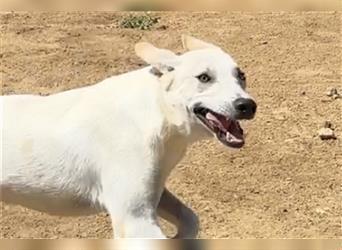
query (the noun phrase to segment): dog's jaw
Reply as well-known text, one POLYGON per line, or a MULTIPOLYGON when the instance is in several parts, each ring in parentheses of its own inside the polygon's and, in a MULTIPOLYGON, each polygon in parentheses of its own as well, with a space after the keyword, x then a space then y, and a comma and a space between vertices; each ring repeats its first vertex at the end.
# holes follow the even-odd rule
POLYGON ((204 127, 214 135, 220 142, 226 146, 233 148, 240 148, 244 145, 244 141, 243 130, 240 125, 238 121, 234 119, 229 116, 223 115, 207 108, 197 105, 193 110, 194 113, 203 127, 204 127))

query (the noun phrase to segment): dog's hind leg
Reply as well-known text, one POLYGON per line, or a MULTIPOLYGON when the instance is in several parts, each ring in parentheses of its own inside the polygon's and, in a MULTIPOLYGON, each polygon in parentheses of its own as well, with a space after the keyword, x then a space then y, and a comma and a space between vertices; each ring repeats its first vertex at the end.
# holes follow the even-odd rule
POLYGON ((170 222, 176 226, 178 231, 174 238, 196 238, 199 228, 199 223, 198 218, 194 212, 184 204, 176 197, 169 191, 165 188, 161 197, 158 208, 158 214, 163 218, 170 222))

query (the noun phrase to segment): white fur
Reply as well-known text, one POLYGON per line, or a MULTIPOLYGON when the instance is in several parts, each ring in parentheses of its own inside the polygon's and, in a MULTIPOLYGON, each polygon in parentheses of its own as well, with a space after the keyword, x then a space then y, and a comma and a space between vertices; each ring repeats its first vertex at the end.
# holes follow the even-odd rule
POLYGON ((147 43, 141 43, 136 46, 136 53, 152 66, 109 78, 95 85, 63 92, 45 97, 32 95, 21 95, 1 96, 2 151, 1 188, 3 201, 58 215, 80 215, 108 211, 111 217, 116 237, 164 238, 157 221, 157 209, 161 195, 164 199, 165 203, 159 205, 158 212, 176 224, 180 231, 177 237, 195 237, 198 230, 198 220, 194 213, 168 192, 163 186, 171 170, 183 156, 188 145, 211 134, 205 129, 191 111, 194 104, 201 102, 215 111, 230 115, 232 111, 232 101, 241 96, 250 97, 237 83, 231 72, 237 65, 230 56, 217 47, 194 38, 183 36, 184 47, 190 51, 178 57, 170 51, 158 49, 147 43), (194 77, 207 69, 214 71, 216 76, 216 83, 204 86, 194 77), (164 74, 159 78, 150 72, 153 65, 164 74), (174 67, 175 70, 168 72, 168 67, 174 67))

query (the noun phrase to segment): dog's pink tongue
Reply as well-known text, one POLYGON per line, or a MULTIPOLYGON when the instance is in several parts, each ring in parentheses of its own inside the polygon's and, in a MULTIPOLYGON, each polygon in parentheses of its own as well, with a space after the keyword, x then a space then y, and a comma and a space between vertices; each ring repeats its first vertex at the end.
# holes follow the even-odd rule
POLYGON ((212 122, 214 123, 218 126, 225 130, 228 130, 230 124, 228 120, 223 116, 217 116, 213 114, 210 112, 209 111, 206 115, 206 119, 207 119, 212 122))

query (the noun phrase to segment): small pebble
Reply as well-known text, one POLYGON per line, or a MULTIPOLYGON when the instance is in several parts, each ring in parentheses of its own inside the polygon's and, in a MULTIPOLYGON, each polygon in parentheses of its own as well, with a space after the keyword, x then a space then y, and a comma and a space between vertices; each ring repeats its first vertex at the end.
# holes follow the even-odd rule
POLYGON ((333 99, 337 99, 341 98, 341 95, 339 94, 337 89, 335 88, 329 88, 326 94, 328 97, 332 97, 333 99))
POLYGON ((337 139, 336 138, 336 137, 333 130, 332 129, 328 127, 323 127, 325 128, 321 128, 318 132, 319 137, 323 140, 337 139))
POLYGON ((329 88, 326 94, 327 96, 332 97, 334 95, 338 94, 337 89, 335 88, 329 88))
POLYGON ((334 98, 332 99, 337 99, 342 98, 341 95, 337 94, 336 94, 332 96, 334 98))
POLYGON ((326 214, 326 211, 324 209, 320 208, 317 208, 315 209, 316 213, 323 214, 321 215, 326 214))

